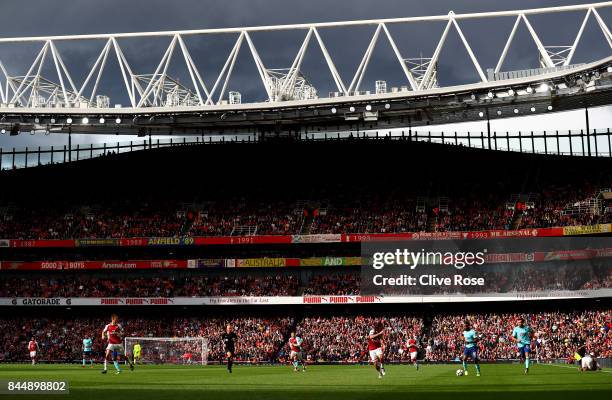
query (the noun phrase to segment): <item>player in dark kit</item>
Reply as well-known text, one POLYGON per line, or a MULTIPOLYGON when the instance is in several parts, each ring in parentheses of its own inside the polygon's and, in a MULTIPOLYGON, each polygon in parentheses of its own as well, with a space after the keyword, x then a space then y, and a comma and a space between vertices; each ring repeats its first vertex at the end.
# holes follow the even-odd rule
POLYGON ((224 332, 221 337, 222 339, 227 360, 227 369, 229 373, 232 373, 233 359, 235 352, 235 342, 238 338, 231 325, 227 325, 225 334, 224 332))

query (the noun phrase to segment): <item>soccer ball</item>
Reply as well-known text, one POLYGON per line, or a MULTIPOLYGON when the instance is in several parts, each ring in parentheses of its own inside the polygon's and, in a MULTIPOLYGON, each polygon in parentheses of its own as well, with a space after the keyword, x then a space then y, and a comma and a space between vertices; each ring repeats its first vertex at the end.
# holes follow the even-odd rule
POLYGON ((463 376, 464 375, 464 371, 462 369, 458 369, 456 372, 456 374, 459 378, 459 376, 463 376))
POLYGON ((404 352, 405 351, 401 348, 400 349, 399 347, 398 352, 401 356, 404 352))

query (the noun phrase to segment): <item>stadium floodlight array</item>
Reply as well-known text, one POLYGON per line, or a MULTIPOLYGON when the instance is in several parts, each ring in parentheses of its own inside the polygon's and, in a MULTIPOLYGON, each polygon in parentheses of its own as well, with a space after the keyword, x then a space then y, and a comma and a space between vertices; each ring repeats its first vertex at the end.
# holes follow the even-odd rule
MULTIPOLYGON (((603 34, 598 45, 612 49, 612 34, 605 19, 612 1, 591 4, 479 13, 433 15, 413 17, 228 28, 58 36, 0 38, 0 45, 9 44, 32 57, 33 63, 15 63, 15 57, 0 50, 0 131, 14 135, 22 133, 121 134, 145 136, 174 134, 232 137, 256 135, 257 140, 285 136, 305 139, 313 132, 336 136, 341 132, 388 129, 407 129, 409 137, 414 127, 487 120, 487 137, 491 137, 490 120, 583 109, 587 117, 589 108, 609 105, 612 88, 612 53, 601 59, 573 60, 578 45, 592 25, 603 34), (482 64, 462 30, 468 21, 481 20, 488 21, 502 18, 515 21, 505 44, 498 43, 500 56, 497 63, 482 64), (266 31, 278 38, 294 33, 303 34, 304 38, 292 61, 271 70, 263 61, 252 36, 266 31), (457 34, 477 74, 473 81, 456 85, 444 77, 445 69, 438 65, 447 45, 447 37, 457 34), (191 56, 187 39, 196 40, 207 37, 214 41, 232 36, 236 40, 220 70, 199 66, 191 56), (329 30, 370 28, 374 31, 363 54, 330 54, 323 39, 329 30), (577 13, 574 40, 551 44, 541 38, 532 23, 541 15, 556 17, 562 13, 577 13), (514 37, 522 26, 528 30, 527 41, 537 46, 540 65, 522 65, 521 70, 503 71, 508 50, 520 40, 514 37), (444 26, 440 37, 434 36, 435 50, 423 52, 423 43, 404 43, 405 37, 396 37, 395 27, 419 23, 444 26), (166 40, 170 42, 159 62, 147 63, 135 55, 124 54, 121 46, 134 37, 149 42, 166 40), (376 87, 367 88, 364 80, 374 68, 381 69, 375 49, 385 42, 395 54, 386 61, 400 66, 403 74, 394 78, 386 73, 378 73, 376 87), (67 66, 88 63, 65 62, 60 53, 75 42, 94 50, 98 57, 91 67, 79 73, 67 66), (244 82, 258 81, 257 77, 239 79, 231 74, 244 74, 242 51, 246 46, 255 64, 261 83, 258 91, 245 90, 244 82), (302 68, 307 53, 312 58, 312 48, 319 48, 327 68, 319 71, 316 82, 307 80, 302 68), (353 61, 358 67, 349 75, 340 74, 335 63, 338 59, 353 61), (109 97, 109 82, 119 90, 109 97), (143 73, 136 73, 129 64, 141 66, 143 73), (107 68, 108 63, 118 64, 118 68, 107 68), (330 97, 321 96, 325 88, 330 97)), ((585 121, 587 154, 592 155, 590 125, 585 121)))
POLYGON ((124 342, 126 353, 130 359, 133 359, 133 348, 136 343, 141 344, 141 358, 138 362, 149 364, 168 364, 191 365, 207 365, 209 348, 207 338, 200 337, 125 337, 124 342))
MULTIPOLYGON (((167 31, 83 35, 0 38, 0 44, 39 43, 41 48, 27 72, 14 75, 8 73, 1 61, 6 61, 11 55, 0 54, 0 78, 5 84, 0 87, 0 105, 13 108, 85 108, 107 106, 96 102, 101 79, 108 61, 117 58, 121 74, 114 73, 115 81, 123 83, 132 108, 160 107, 209 106, 222 104, 241 48, 246 44, 255 63, 269 103, 316 98, 316 89, 304 79, 299 69, 310 44, 320 48, 337 92, 343 96, 362 95, 369 92, 360 88, 378 41, 387 39, 403 72, 407 91, 426 91, 438 88, 438 62, 450 31, 456 31, 482 84, 490 81, 459 24, 468 20, 513 17, 515 21, 493 72, 499 74, 520 26, 524 25, 537 49, 542 68, 566 67, 571 65, 575 52, 589 21, 596 23, 608 46, 612 49, 612 35, 600 11, 612 5, 611 1, 596 3, 534 9, 458 14, 451 11, 444 15, 334 22, 325 22, 287 25, 167 31), (354 74, 346 82, 342 77, 319 32, 340 27, 374 26, 375 30, 354 74), (206 84, 204 75, 193 60, 184 39, 189 36, 208 35, 218 38, 220 34, 232 34, 236 41, 214 83, 206 84), (305 33, 303 42, 290 67, 280 74, 265 66, 251 37, 255 32, 291 32, 305 33), (404 57, 389 28, 393 25, 416 23, 443 22, 444 28, 433 52, 418 60, 404 57), (551 46, 544 43, 529 20, 534 16, 569 12, 585 12, 580 16, 582 22, 571 43, 551 46), (135 74, 119 43, 126 38, 150 38, 154 37, 170 38, 170 43, 157 66, 148 64, 148 75, 135 74), (77 86, 55 43, 75 40, 98 44, 105 43, 96 60, 89 70, 81 86, 77 86), (189 75, 191 88, 166 75, 174 56, 184 59, 181 64, 189 75), (58 84, 41 75, 42 66, 48 57, 57 71, 58 84)), ((412 51, 422 50, 414 47, 412 51)))

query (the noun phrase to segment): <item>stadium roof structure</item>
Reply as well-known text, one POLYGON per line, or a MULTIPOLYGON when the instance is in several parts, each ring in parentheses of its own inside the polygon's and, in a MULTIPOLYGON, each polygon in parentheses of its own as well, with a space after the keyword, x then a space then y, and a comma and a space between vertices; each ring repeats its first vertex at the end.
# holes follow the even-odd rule
POLYGON ((170 133, 183 135, 275 133, 391 129, 537 114, 612 104, 612 35, 599 10, 612 6, 612 1, 599 3, 521 10, 446 15, 287 25, 195 30, 6 38, 0 38, 0 44, 16 45, 38 43, 43 45, 28 70, 12 76, 2 63, 3 54, 0 50, 0 125, 7 130, 112 134, 166 135, 170 133), (350 82, 343 80, 320 34, 322 30, 361 26, 376 28, 350 82), (460 26, 461 21, 513 17, 515 21, 495 66, 485 71, 460 26), (282 68, 282 78, 265 66, 251 37, 254 32, 297 31, 306 34, 290 68, 282 68), (401 54, 388 26, 417 22, 443 22, 445 27, 433 53, 421 58, 426 61, 414 67, 414 59, 401 54), (237 39, 213 85, 207 85, 184 40, 187 36, 208 35, 214 39, 221 34, 233 34, 237 39), (384 37, 388 41, 405 77, 406 86, 371 93, 360 89, 375 47, 384 37), (478 76, 478 82, 454 86, 440 86, 438 61, 450 30, 456 31, 478 76), (583 11, 584 17, 572 44, 561 46, 545 46, 529 20, 531 16, 583 11), (302 63, 308 46, 317 42, 337 91, 324 98, 311 84, 308 96, 278 95, 291 92, 303 80, 302 63), (147 74, 135 74, 119 43, 126 38, 146 38, 167 37, 170 43, 158 65, 151 65, 147 74), (241 47, 247 47, 256 65, 263 90, 261 100, 247 103, 234 89, 234 102, 227 98, 230 92, 229 84, 241 47), (55 43, 71 41, 105 44, 81 85, 77 86, 55 43), (517 71, 501 71, 519 26, 525 26, 538 51, 539 68, 517 71), (610 48, 610 56, 584 64, 572 64, 576 49, 590 20, 600 28, 603 44, 610 48), (112 59, 118 62, 116 82, 125 89, 130 105, 113 107, 105 93, 98 93, 107 62, 112 59), (189 75, 188 82, 180 82, 167 74, 173 58, 181 60, 189 75), (50 58, 57 75, 57 82, 40 74, 46 58, 50 58))

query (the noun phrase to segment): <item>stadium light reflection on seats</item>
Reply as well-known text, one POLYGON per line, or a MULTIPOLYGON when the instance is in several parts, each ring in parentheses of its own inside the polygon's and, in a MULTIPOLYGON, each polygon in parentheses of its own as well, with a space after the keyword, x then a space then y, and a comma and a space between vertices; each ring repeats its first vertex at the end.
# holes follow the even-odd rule
POLYGON ((81 122, 83 123, 81 124, 87 124, 89 123, 89 119, 87 117, 83 117, 81 122))
POLYGON ((73 120, 73 119, 69 117, 66 119, 66 123, 68 124, 72 124, 73 120))
POLYGON ((116 118, 115 123, 117 124, 121 124, 122 121, 121 118, 116 118))
POLYGON ((104 124, 105 122, 105 120, 102 116, 99 120, 100 125, 101 124, 104 124))
POLYGON ((548 84, 546 83, 542 83, 538 88, 536 91, 537 92, 546 92, 550 90, 550 88, 548 84))

